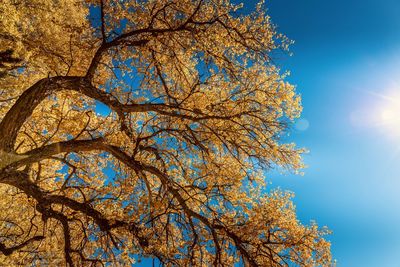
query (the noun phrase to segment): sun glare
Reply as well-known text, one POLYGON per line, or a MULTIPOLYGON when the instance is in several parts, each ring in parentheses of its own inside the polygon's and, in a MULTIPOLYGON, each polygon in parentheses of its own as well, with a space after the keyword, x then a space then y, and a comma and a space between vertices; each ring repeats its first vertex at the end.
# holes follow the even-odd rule
POLYGON ((400 85, 396 83, 396 85, 391 87, 383 92, 379 93, 368 91, 367 98, 363 101, 363 105, 354 110, 350 117, 353 125, 362 129, 368 128, 380 133, 388 137, 400 140, 400 85))
POLYGON ((378 96, 377 102, 377 106, 375 118, 377 119, 376 126, 380 128, 386 134, 393 137, 400 137, 400 90, 398 89, 396 90, 391 90, 386 93, 387 94, 381 95, 376 94, 377 98, 378 96))

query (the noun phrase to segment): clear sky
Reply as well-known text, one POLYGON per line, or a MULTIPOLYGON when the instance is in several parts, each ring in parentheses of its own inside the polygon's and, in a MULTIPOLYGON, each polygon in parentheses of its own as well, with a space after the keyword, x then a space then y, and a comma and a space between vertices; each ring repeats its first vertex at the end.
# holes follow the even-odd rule
POLYGON ((296 192, 295 201, 300 218, 304 222, 314 219, 321 225, 327 225, 334 233, 327 238, 332 242, 333 257, 337 259, 339 266, 362 267, 400 267, 400 0, 338 0, 334 1, 314 0, 268 0, 267 5, 272 19, 280 31, 296 42, 292 47, 293 57, 278 59, 280 67, 291 71, 290 81, 297 85, 297 91, 302 94, 304 110, 302 119, 290 136, 296 143, 309 149, 310 153, 304 157, 308 166, 304 176, 270 174, 272 185, 296 192))

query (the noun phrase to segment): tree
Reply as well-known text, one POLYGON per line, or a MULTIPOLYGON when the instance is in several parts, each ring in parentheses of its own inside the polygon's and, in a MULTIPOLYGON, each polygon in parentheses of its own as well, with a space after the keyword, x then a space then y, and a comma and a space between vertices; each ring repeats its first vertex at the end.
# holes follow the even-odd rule
POLYGON ((300 115, 301 107, 299 96, 271 60, 274 51, 285 49, 290 42, 276 31, 265 11, 263 3, 258 4, 253 13, 246 14, 227 0, 56 1, 52 0, 4 0, 0 8, 0 38, 2 73, 0 84, 0 263, 9 266, 23 265, 58 266, 126 266, 141 257, 152 258, 167 266, 231 266, 236 262, 249 266, 331 266, 330 245, 323 237, 328 231, 313 223, 308 226, 300 224, 296 216, 290 193, 265 188, 265 171, 275 167, 295 171, 302 168, 301 155, 304 151, 281 140, 292 120, 300 115))

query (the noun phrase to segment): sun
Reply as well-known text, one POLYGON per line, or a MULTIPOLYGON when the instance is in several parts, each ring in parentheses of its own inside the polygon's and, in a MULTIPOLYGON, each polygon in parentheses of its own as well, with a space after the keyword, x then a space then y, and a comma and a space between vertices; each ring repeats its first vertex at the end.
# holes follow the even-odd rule
POLYGON ((400 89, 395 90, 391 90, 383 95, 377 95, 380 99, 378 100, 378 104, 376 112, 378 113, 375 117, 377 120, 377 125, 383 131, 387 134, 394 137, 400 137, 400 89))
POLYGON ((363 91, 366 93, 363 101, 360 101, 361 105, 355 108, 350 115, 350 120, 353 127, 365 130, 373 130, 372 132, 378 133, 384 136, 400 141, 400 83, 395 83, 378 93, 377 91, 363 91))

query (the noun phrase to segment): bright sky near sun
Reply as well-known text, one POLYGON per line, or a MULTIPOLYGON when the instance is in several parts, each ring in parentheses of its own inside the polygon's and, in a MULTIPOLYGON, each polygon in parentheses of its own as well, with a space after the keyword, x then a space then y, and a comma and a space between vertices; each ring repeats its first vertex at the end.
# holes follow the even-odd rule
POLYGON ((291 71, 290 81, 297 85, 297 90, 302 94, 304 110, 301 121, 297 123, 291 136, 294 142, 311 150, 304 158, 308 165, 304 177, 272 175, 273 185, 292 190, 296 193, 295 202, 301 219, 304 223, 314 218, 320 225, 327 225, 334 232, 329 238, 332 242, 333 254, 339 266, 364 267, 400 267, 400 241, 400 0, 342 0, 332 1, 310 0, 269 0, 267 4, 273 21, 278 25, 278 30, 297 42, 292 47, 293 57, 279 60, 280 67, 291 71))

